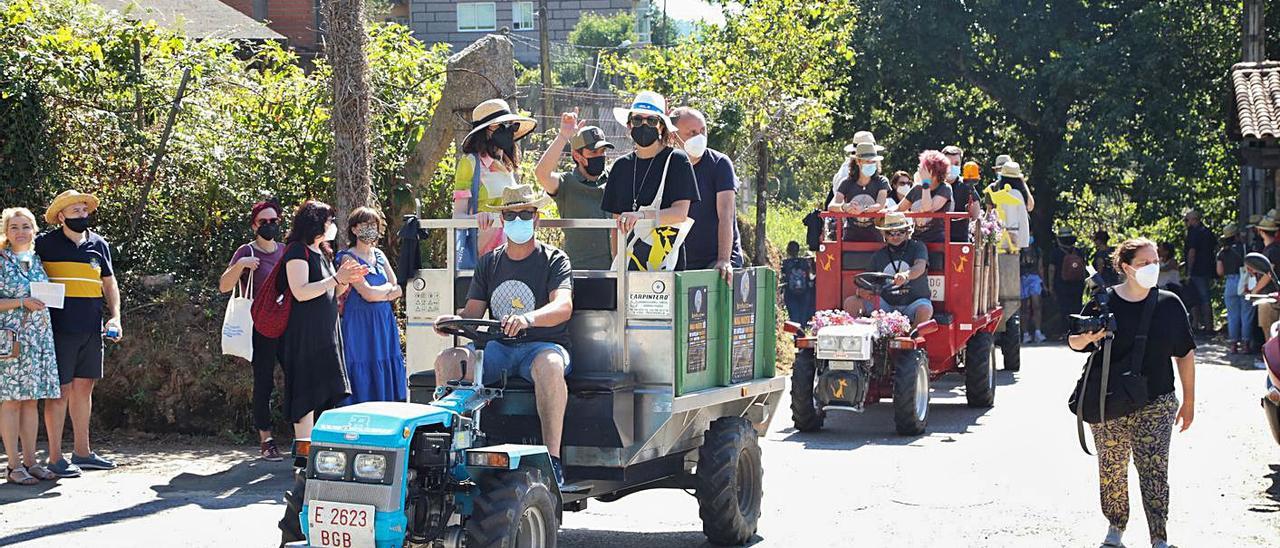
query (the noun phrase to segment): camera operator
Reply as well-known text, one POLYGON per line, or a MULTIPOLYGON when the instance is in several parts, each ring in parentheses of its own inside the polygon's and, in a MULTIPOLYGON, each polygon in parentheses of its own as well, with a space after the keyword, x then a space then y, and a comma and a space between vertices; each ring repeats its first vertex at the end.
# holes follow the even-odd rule
POLYGON ((1172 428, 1177 423, 1183 432, 1190 427, 1194 417, 1195 386, 1194 377, 1195 346, 1184 306, 1175 294, 1154 288, 1159 274, 1159 263, 1155 243, 1140 237, 1125 241, 1115 251, 1112 260, 1116 270, 1124 275, 1125 281, 1108 291, 1098 292, 1081 314, 1095 316, 1109 312, 1114 315, 1115 333, 1104 330, 1071 334, 1069 344, 1074 351, 1094 353, 1090 359, 1100 360, 1105 339, 1111 334, 1111 367, 1127 367, 1144 310, 1145 301, 1152 290, 1158 292, 1140 372, 1146 378, 1147 403, 1130 414, 1093 424, 1092 430, 1097 451, 1102 510, 1110 525, 1103 546, 1120 546, 1129 511, 1127 479, 1130 452, 1137 468, 1152 545, 1158 548, 1168 546, 1166 528, 1169 500, 1168 459, 1172 428), (1183 394, 1181 407, 1174 390, 1173 360, 1177 363, 1183 394))

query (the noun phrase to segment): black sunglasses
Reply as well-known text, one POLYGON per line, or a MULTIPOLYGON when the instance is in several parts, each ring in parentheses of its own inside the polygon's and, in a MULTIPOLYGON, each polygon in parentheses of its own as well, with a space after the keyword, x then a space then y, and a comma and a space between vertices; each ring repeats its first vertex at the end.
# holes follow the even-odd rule
POLYGON ((904 236, 908 234, 908 230, 892 230, 890 231, 886 231, 886 235, 891 236, 904 236))
POLYGON ((629 118, 628 122, 631 127, 639 127, 643 125, 647 125, 651 127, 659 127, 661 119, 656 117, 646 117, 634 116, 629 118))
POLYGON ((502 217, 504 221, 514 221, 517 217, 522 220, 532 220, 537 212, 533 210, 523 210, 521 211, 506 211, 502 212, 502 217))
POLYGON ((264 224, 278 224, 279 222, 279 218, 274 218, 270 219, 261 219, 257 222, 261 225, 264 224))

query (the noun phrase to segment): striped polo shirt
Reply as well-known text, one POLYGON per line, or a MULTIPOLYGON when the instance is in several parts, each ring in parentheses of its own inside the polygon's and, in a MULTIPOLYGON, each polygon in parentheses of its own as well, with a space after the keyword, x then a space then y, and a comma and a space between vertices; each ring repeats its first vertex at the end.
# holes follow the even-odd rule
POLYGON ((87 231, 83 242, 77 243, 67 238, 60 228, 38 236, 35 248, 51 281, 65 285, 66 298, 62 309, 51 309, 53 331, 60 333, 96 333, 102 330, 104 298, 102 277, 113 276, 113 272, 110 248, 105 240, 91 231, 87 231))

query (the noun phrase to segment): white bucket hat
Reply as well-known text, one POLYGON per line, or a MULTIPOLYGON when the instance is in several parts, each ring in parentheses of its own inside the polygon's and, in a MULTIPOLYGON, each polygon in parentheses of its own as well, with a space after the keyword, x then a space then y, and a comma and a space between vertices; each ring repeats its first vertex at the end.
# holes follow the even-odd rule
POLYGON ((881 152, 886 149, 882 146, 878 145, 872 132, 863 130, 855 133, 853 138, 853 142, 845 146, 844 151, 847 154, 852 154, 856 149, 857 145, 862 144, 870 144, 876 147, 875 148, 876 152, 881 152))
POLYGON ((641 114, 662 118, 669 132, 675 132, 676 128, 666 112, 666 99, 661 95, 652 91, 641 91, 636 96, 629 108, 618 107, 613 109, 613 114, 616 121, 623 126, 628 126, 628 121, 632 114, 641 114))

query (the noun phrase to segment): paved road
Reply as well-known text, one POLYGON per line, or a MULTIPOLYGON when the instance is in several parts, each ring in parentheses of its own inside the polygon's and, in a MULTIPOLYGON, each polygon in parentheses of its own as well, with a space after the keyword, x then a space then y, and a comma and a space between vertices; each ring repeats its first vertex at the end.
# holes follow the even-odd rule
MULTIPOLYGON (((958 379, 945 379, 935 385, 929 434, 915 439, 893 436, 890 408, 882 404, 861 415, 832 415, 822 433, 803 434, 793 431, 785 405, 762 443, 765 467, 765 515, 761 521, 756 546, 1096 546, 1106 525, 1097 508, 1095 461, 1080 452, 1064 401, 1081 358, 1061 347, 1026 348, 1021 374, 1000 373, 996 408, 984 411, 966 408, 958 379)), ((247 460, 247 454, 226 448, 178 451, 143 444, 118 454, 129 466, 35 489, 0 486, 0 545, 39 546, 79 544, 98 546, 271 546, 278 537, 274 524, 283 509, 278 497, 289 481, 287 467, 247 460)), ((1176 435, 1171 459, 1172 497, 1171 540, 1183 546, 1275 546, 1280 540, 1280 449, 1269 439, 1258 405, 1263 372, 1226 364, 1219 350, 1207 348, 1199 370, 1199 408, 1192 430, 1176 435)), ((704 546, 695 500, 681 491, 644 492, 610 504, 593 502, 585 512, 566 515, 560 539, 568 547, 704 546)), ((1146 546, 1145 526, 1133 479, 1133 515, 1126 539, 1131 546, 1146 546)))

